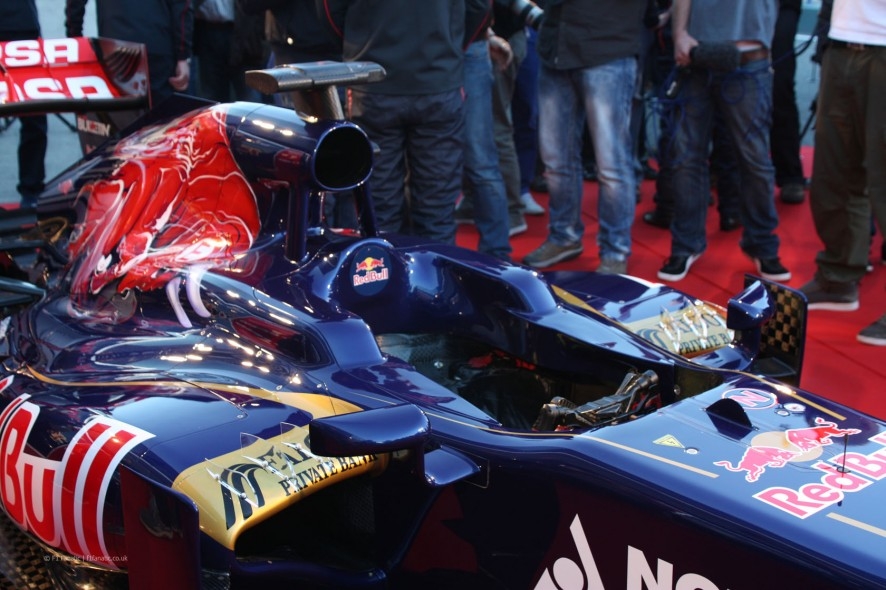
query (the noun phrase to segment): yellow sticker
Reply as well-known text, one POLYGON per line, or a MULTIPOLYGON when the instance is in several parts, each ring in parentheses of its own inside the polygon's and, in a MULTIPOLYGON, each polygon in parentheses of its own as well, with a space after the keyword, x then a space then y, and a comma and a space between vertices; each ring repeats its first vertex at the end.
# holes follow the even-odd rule
POLYGON ((654 441, 655 444, 679 448, 685 448, 683 444, 678 441, 673 435, 666 435, 654 441))

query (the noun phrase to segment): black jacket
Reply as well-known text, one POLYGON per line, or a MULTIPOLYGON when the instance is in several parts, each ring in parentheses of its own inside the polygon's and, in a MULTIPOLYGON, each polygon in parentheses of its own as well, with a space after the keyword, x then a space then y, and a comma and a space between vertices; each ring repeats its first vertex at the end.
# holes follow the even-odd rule
POLYGON ((322 0, 242 0, 242 5, 245 12, 259 14, 269 9, 271 16, 270 28, 268 27, 268 40, 275 55, 276 63, 293 63, 326 60, 340 61, 342 57, 341 37, 334 31, 325 15, 322 0))
POLYGON ((0 5, 0 40, 14 40, 28 38, 37 38, 40 28, 35 0, 1 0, 0 5))
POLYGON ((373 61, 384 67, 387 73, 386 80, 363 87, 366 92, 397 95, 435 94, 459 88, 463 85, 463 53, 466 46, 485 32, 490 23, 491 0, 324 0, 326 13, 333 28, 342 40, 344 61, 373 61))
POLYGON ((639 55, 647 0, 556 0, 544 4, 545 14, 539 30, 538 51, 540 58, 546 66, 556 69, 566 69, 595 67, 617 59, 639 55))
MULTIPOLYGON (((176 62, 192 57, 193 11, 192 0, 97 0, 98 36, 145 44, 147 50, 152 99, 156 103, 174 93, 167 79, 175 74, 176 62)), ((82 36, 83 22, 87 0, 66 0, 65 23, 67 36, 82 36)))

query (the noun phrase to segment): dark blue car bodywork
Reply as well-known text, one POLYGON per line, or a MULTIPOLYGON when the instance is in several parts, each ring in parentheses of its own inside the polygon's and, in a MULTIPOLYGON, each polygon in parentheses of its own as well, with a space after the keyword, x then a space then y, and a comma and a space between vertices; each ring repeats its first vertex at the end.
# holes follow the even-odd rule
MULTIPOLYGON (((110 587, 253 588, 259 584, 323 588, 660 588, 870 588, 886 586, 886 487, 886 430, 884 423, 798 388, 803 346, 779 304, 803 305, 794 292, 753 278, 706 332, 703 316, 717 310, 673 289, 624 276, 540 272, 459 248, 376 231, 368 185, 373 147, 360 129, 343 120, 315 121, 278 106, 239 103, 199 106, 124 132, 71 167, 47 188, 32 219, 19 213, 7 224, 0 404, 0 495, 4 541, 44 556, 49 578, 61 588, 89 582, 110 587), (85 227, 102 236, 140 211, 125 210, 128 191, 113 200, 121 215, 91 219, 101 183, 155 155, 139 151, 154 129, 197 129, 207 120, 218 121, 227 141, 204 149, 229 154, 256 205, 260 230, 244 249, 199 263, 157 265, 134 279, 148 251, 131 253, 128 232, 89 270, 87 285, 111 268, 118 274, 94 292, 78 286, 95 241, 70 257, 85 227), (323 223, 322 197, 338 191, 354 192, 363 224, 354 231, 336 231, 323 223), (659 340, 631 326, 654 325, 672 335, 669 311, 682 313, 682 335, 659 340), (689 354, 679 344, 694 338, 707 343, 689 354), (138 288, 164 276, 164 288, 138 288)), ((177 193, 177 221, 200 214, 200 195, 177 193)), ((213 238, 202 220, 188 228, 202 241, 213 238)), ((155 246, 170 231, 158 221, 151 237, 155 246)), ((29 579, 14 567, 0 570, 10 580, 29 579)), ((197 186, 194 176, 184 176, 182 186, 197 186)), ((158 184, 152 205, 167 194, 158 184)))

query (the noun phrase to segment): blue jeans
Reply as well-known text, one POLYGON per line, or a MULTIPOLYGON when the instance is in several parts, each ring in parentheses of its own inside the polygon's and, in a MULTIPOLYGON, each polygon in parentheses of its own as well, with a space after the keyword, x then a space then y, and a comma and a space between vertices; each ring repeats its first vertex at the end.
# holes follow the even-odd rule
POLYGON ((632 102, 636 81, 637 61, 633 58, 623 58, 592 68, 556 70, 542 64, 539 79, 539 138, 541 155, 545 165, 550 198, 549 241, 559 245, 573 244, 582 240, 584 227, 581 216, 583 189, 581 150, 583 128, 585 120, 593 143, 598 170, 599 192, 598 206, 599 228, 597 242, 601 259, 626 260, 631 252, 631 231, 636 205, 636 178, 634 173, 630 125, 632 102))
POLYGON ((538 92, 539 58, 536 48, 537 42, 537 31, 526 26, 526 53, 517 73, 511 106, 512 119, 514 128, 514 143, 517 151, 521 177, 521 194, 530 192, 530 184, 535 175, 538 155, 538 92))
POLYGON ((739 247, 751 257, 767 258, 778 257, 779 241, 774 232, 778 224, 774 201, 774 171, 769 150, 769 136, 772 108, 772 75, 768 60, 752 61, 733 72, 713 72, 703 69, 690 69, 675 104, 675 115, 678 121, 672 153, 675 217, 672 226, 672 255, 685 256, 702 253, 706 248, 706 216, 710 190, 708 178, 708 155, 715 110, 721 115, 725 129, 731 138, 741 175, 739 209, 744 230, 739 247))
POLYGON ((492 92, 494 77, 486 39, 470 44, 465 53, 464 68, 465 115, 464 186, 466 196, 473 207, 474 220, 480 237, 477 250, 501 258, 508 258, 510 253, 507 199, 495 138, 492 105, 492 92))

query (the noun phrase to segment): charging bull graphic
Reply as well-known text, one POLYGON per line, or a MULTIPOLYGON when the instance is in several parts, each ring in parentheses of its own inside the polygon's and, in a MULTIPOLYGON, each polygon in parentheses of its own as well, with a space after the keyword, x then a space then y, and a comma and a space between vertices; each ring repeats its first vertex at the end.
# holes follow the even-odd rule
POLYGON ((221 107, 178 119, 161 128, 135 134, 119 143, 114 154, 121 164, 108 177, 85 185, 80 193, 88 198, 86 217, 71 241, 71 258, 80 259, 71 284, 72 299, 76 305, 110 287, 118 294, 134 289, 146 291, 162 288, 188 267, 210 268, 229 264, 250 248, 260 228, 259 216, 255 196, 232 156, 225 131, 225 109, 221 107))
POLYGON ((752 445, 745 452, 743 456, 735 466, 730 461, 718 461, 713 463, 734 472, 746 472, 745 479, 749 482, 756 482, 768 467, 778 468, 784 466, 792 460, 801 460, 802 456, 811 451, 832 444, 831 438, 835 436, 846 436, 860 433, 859 428, 840 429, 835 422, 830 422, 820 417, 816 417, 815 422, 816 426, 810 427, 785 430, 783 434, 785 446, 778 446, 752 445))

